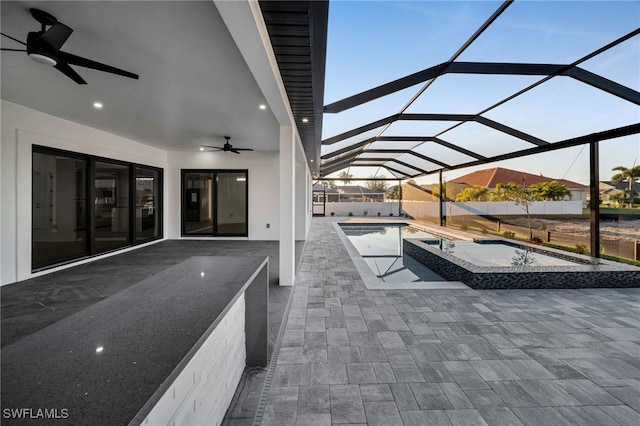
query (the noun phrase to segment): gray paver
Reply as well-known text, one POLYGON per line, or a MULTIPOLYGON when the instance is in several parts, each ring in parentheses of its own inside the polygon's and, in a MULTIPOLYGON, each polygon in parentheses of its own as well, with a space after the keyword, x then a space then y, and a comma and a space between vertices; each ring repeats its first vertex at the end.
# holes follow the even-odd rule
POLYGON ((523 426, 523 424, 513 412, 509 408, 505 407, 482 407, 478 409, 478 410, 488 425, 493 426, 523 426))
POLYGON ((396 383, 397 381, 394 374, 390 364, 386 363, 372 363, 378 383, 396 383))
POLYGON ((478 411, 474 409, 468 409, 464 410, 447 410, 446 413, 450 420, 453 426, 488 426, 486 422, 478 411))
POLYGON ((364 404, 367 421, 367 424, 371 426, 403 426, 403 423, 395 403, 386 401, 380 402, 365 402, 364 404))
POLYGON ((512 410, 525 425, 530 426, 571 426, 571 422, 568 420, 552 407, 532 407, 530 408, 513 408, 512 410))
POLYGON ((542 406, 562 406, 581 405, 579 401, 566 392, 563 388, 553 381, 547 380, 533 380, 529 381, 518 381, 518 385, 542 406))
POLYGON ((325 384, 329 385, 334 384, 347 384, 348 380, 345 363, 315 363, 310 365, 310 383, 313 385, 325 384))
POLYGON ((346 366, 349 383, 355 384, 378 383, 373 367, 372 363, 347 363, 346 366))
POLYGON ((457 384, 453 383, 440 383, 439 386, 451 404, 454 409, 470 409, 474 408, 473 403, 469 400, 467 396, 457 384))
POLYGON ((330 385, 331 409, 331 419, 332 423, 366 423, 365 412, 358 385, 330 385))
POLYGON ((360 388, 361 395, 364 402, 383 401, 393 401, 394 397, 390 387, 386 384, 362 384, 360 388))
POLYGON ((299 393, 297 410, 298 414, 303 413, 330 413, 330 408, 329 385, 315 385, 313 386, 299 386, 299 393))
POLYGON ((399 383, 397 384, 390 384, 389 386, 392 392, 394 399, 399 410, 407 411, 412 410, 418 410, 419 407, 411 390, 408 384, 404 383, 399 383))
POLYGON ((555 409, 562 415, 574 424, 584 426, 614 426, 619 424, 596 406, 579 406, 577 407, 556 407, 555 409))
POLYGON ((444 410, 453 408, 451 404, 443 392, 437 384, 421 383, 411 383, 409 386, 421 410, 444 410))
POLYGON ((421 426, 428 425, 449 426, 451 423, 444 410, 432 410, 426 411, 413 410, 409 411, 399 411, 405 426, 421 426))

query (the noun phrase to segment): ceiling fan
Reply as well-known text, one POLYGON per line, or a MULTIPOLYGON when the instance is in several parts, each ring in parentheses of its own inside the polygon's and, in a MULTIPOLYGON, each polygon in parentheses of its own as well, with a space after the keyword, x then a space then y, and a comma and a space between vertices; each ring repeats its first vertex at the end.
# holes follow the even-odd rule
POLYGON ((26 50, 2 48, 1 51, 11 51, 26 52, 29 57, 37 62, 52 66, 70 78, 78 84, 88 84, 70 65, 74 65, 101 71, 135 79, 140 77, 136 74, 101 63, 65 52, 60 50, 74 30, 58 21, 55 17, 48 13, 38 9, 31 8, 30 12, 34 19, 41 24, 41 30, 37 32, 28 32, 26 43, 1 32, 1 35, 26 46, 26 50))
POLYGON ((210 148, 215 149, 226 152, 232 152, 240 155, 240 151, 253 151, 253 149, 245 148, 234 148, 229 142, 230 138, 229 136, 225 136, 223 137, 227 140, 223 147, 210 146, 206 145, 202 145, 202 147, 210 148))

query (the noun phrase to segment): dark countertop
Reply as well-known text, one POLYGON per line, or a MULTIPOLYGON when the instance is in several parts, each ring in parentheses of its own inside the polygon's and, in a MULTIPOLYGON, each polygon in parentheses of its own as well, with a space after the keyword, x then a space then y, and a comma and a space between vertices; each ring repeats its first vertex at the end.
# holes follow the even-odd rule
MULTIPOLYGON (((81 311, 7 346, 2 349, 2 409, 15 408, 49 409, 68 410, 69 418, 55 421, 45 420, 46 424, 124 425, 128 423, 154 394, 169 377, 173 378, 184 365, 183 360, 188 353, 196 350, 220 318, 268 260, 264 257, 214 257, 196 256, 179 263, 81 311)), ((42 419, 12 421, 3 418, 3 424, 44 424, 42 419)))

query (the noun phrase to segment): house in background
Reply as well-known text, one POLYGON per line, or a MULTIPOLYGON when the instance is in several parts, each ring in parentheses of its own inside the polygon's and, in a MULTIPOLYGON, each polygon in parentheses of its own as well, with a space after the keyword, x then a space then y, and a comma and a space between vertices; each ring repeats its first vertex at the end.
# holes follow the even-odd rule
MULTIPOLYGON (((619 194, 624 194, 628 189, 628 182, 619 182, 615 183, 611 181, 600 181, 599 186, 600 201, 602 204, 609 205, 617 203, 611 200, 612 196, 616 197, 619 194)), ((640 182, 635 182, 633 186, 634 196, 636 199, 640 193, 640 182)))
POLYGON ((323 196, 326 202, 384 202, 386 193, 377 191, 358 185, 346 185, 331 187, 317 184, 313 186, 314 202, 323 202, 323 196))
POLYGON ((609 205, 615 202, 611 200, 611 196, 617 196, 617 194, 622 194, 623 190, 618 188, 609 181, 603 182, 602 180, 599 184, 599 193, 600 203, 604 205, 609 205))
POLYGON ((476 171, 449 181, 447 184, 465 185, 467 187, 478 186, 487 188, 491 191, 495 189, 498 184, 507 184, 512 182, 522 186, 529 187, 532 185, 546 182, 557 181, 558 185, 565 185, 572 195, 571 199, 575 201, 582 201, 585 208, 588 196, 589 187, 579 183, 564 179, 560 179, 518 171, 499 167, 495 168, 485 169, 476 171))

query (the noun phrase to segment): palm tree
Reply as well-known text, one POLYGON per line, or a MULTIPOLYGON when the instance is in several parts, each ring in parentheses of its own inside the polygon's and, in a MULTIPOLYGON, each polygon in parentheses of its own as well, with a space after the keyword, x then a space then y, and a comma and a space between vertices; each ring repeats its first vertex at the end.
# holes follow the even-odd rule
MULTIPOLYGON (((382 180, 369 180, 366 184, 367 188, 368 188, 373 191, 381 192, 383 193, 387 191, 387 182, 386 182, 382 180)), ((381 174, 380 178, 384 179, 386 176, 381 174)), ((373 178, 377 177, 374 175, 368 176, 373 179, 373 178)))
POLYGON ((474 186, 466 188, 455 196, 455 201, 465 202, 466 201, 487 201, 489 197, 489 192, 486 187, 482 187, 478 185, 474 185, 474 186))
POLYGON ((344 171, 340 173, 338 177, 342 181, 344 185, 349 185, 352 181, 353 177, 354 176, 345 171, 344 171))
POLYGON ((566 185, 561 185, 556 181, 554 180, 549 182, 541 182, 530 186, 531 189, 536 192, 539 197, 544 200, 553 201, 563 200, 566 197, 572 198, 572 194, 566 185))
POLYGON ((633 186, 638 179, 640 179, 640 165, 635 166, 628 168, 622 166, 618 166, 611 169, 614 171, 619 171, 620 173, 613 175, 611 179, 613 183, 628 182, 628 191, 630 202, 630 208, 633 208, 634 194, 633 186))

